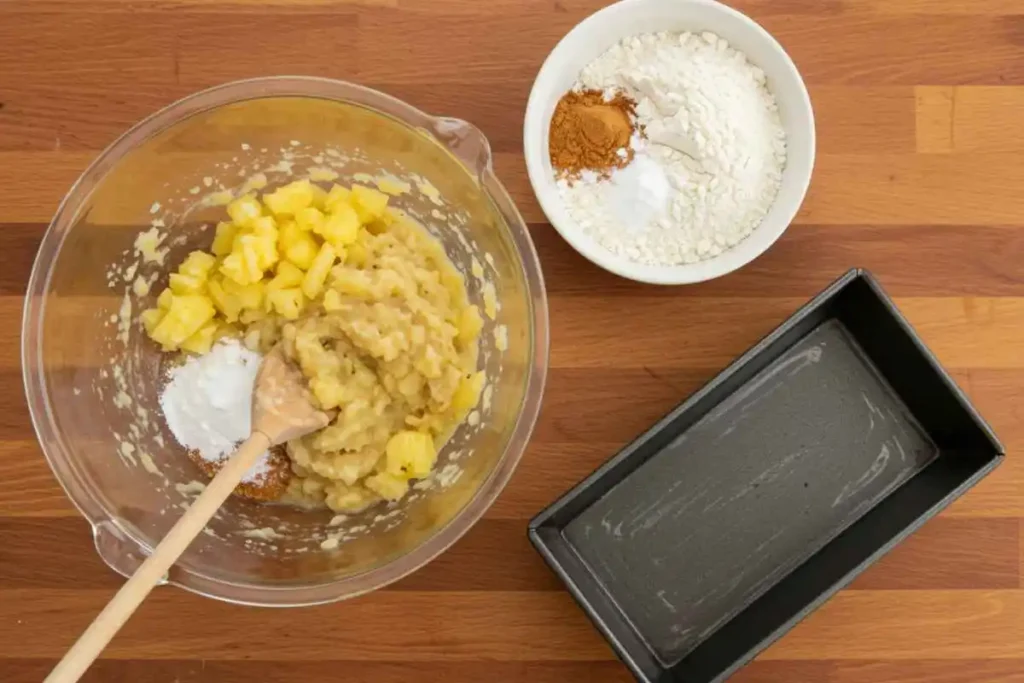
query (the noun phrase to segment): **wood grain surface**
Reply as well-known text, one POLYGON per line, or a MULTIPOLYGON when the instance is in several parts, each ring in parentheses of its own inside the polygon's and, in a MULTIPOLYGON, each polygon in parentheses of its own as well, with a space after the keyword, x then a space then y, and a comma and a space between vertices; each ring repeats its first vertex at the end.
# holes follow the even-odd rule
POLYGON ((94 553, 89 530, 55 482, 34 439, 21 388, 18 335, 23 294, 36 247, 60 198, 94 155, 134 121, 197 89, 244 77, 296 73, 348 79, 379 88, 433 113, 463 117, 479 125, 492 141, 499 174, 530 223, 549 285, 553 343, 548 393, 536 435, 513 481, 482 522, 444 556, 395 586, 346 603, 296 610, 259 610, 222 604, 170 588, 157 589, 85 679, 93 682, 240 683, 252 681, 626 683, 630 676, 525 540, 526 521, 850 266, 870 267, 994 427, 1012 455, 994 474, 856 581, 734 678, 743 683, 1024 683, 1024 543, 1024 461, 1013 456, 1024 444, 1024 4, 1021 0, 738 0, 735 4, 777 35, 806 77, 816 110, 820 151, 811 190, 796 223, 770 252, 741 272, 701 286, 661 289, 628 283, 598 270, 573 252, 547 224, 529 187, 521 151, 522 114, 532 80, 550 48, 579 20, 605 3, 598 0, 0 0, 0 260, 0 553, 0 682, 39 681, 122 581, 94 553))

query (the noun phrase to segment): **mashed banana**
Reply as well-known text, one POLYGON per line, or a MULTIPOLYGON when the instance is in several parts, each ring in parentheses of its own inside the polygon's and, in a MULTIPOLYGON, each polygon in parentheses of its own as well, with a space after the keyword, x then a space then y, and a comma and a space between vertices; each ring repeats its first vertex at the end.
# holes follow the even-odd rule
POLYGON ((238 334, 249 348, 267 353, 278 342, 308 377, 313 395, 323 410, 337 410, 337 418, 325 429, 286 445, 293 475, 282 500, 308 506, 324 505, 336 511, 358 511, 380 500, 398 500, 407 493, 411 481, 428 476, 434 468, 438 446, 477 404, 484 382, 483 373, 476 371, 479 338, 483 322, 477 307, 469 304, 463 277, 448 260, 440 243, 410 217, 387 206, 387 196, 367 188, 334 186, 329 193, 302 180, 264 196, 262 203, 249 196, 227 205, 232 222, 220 224, 211 253, 194 252, 171 278, 171 285, 143 318, 148 333, 166 349, 205 353, 215 338, 238 334))
POLYGON ((289 492, 292 497, 325 504, 335 511, 359 510, 379 499, 397 500, 406 494, 410 479, 427 477, 436 459, 435 440, 440 443, 476 404, 484 377, 475 371, 480 320, 476 308, 468 305, 463 281, 434 239, 409 219, 396 216, 385 233, 364 232, 356 244, 363 249, 363 264, 335 267, 331 284, 338 295, 326 299, 324 312, 290 323, 271 318, 249 327, 259 335, 261 349, 267 351, 280 336, 287 354, 300 365, 321 408, 339 410, 333 423, 321 431, 287 444, 295 474, 289 492))

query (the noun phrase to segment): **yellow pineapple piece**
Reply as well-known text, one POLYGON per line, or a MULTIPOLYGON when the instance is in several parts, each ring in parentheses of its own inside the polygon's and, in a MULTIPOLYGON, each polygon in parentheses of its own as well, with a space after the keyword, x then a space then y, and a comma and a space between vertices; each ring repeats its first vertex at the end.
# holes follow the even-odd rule
POLYGON ((261 216, 254 220, 249 227, 253 234, 262 237, 269 237, 276 240, 278 233, 278 225, 276 220, 271 216, 261 216))
POLYGON ((455 415, 459 420, 463 419, 478 403, 483 387, 485 379, 485 374, 481 371, 463 378, 459 384, 451 399, 451 409, 455 415))
POLYGON ((157 303, 158 308, 166 312, 170 307, 171 303, 173 300, 173 293, 170 289, 166 289, 158 296, 157 303))
POLYGON ((212 346, 218 326, 216 323, 212 321, 207 323, 182 343, 180 348, 186 351, 201 355, 207 353, 212 346))
POLYGON ((311 231, 320 233, 326 219, 324 214, 317 208, 310 206, 299 211, 295 217, 295 221, 299 228, 305 231, 311 231))
POLYGON ((337 206, 344 204, 348 204, 351 192, 348 188, 335 184, 327 194, 324 201, 324 210, 328 212, 334 212, 337 206))
POLYGON ((310 206, 313 201, 314 194, 311 183, 307 178, 290 183, 263 197, 264 204, 277 216, 293 216, 303 209, 310 206))
POLYGON ((358 214, 363 223, 368 223, 382 217, 387 206, 389 197, 384 193, 372 188, 360 185, 353 185, 351 189, 351 204, 358 214))
POLYGON ((365 246, 359 241, 357 236, 357 241, 347 247, 346 252, 345 263, 358 268, 364 267, 367 263, 368 255, 365 246))
POLYGON ((323 243, 321 247, 305 276, 302 285, 302 291, 311 300, 316 298, 323 289, 325 282, 337 256, 335 248, 329 243, 323 243))
POLYGON ((332 312, 340 310, 344 307, 341 295, 334 289, 328 289, 324 293, 322 302, 325 310, 329 312, 332 312))
POLYGON ((186 295, 184 296, 173 296, 170 306, 165 316, 154 328, 150 336, 168 350, 176 349, 215 316, 215 309, 209 297, 198 295, 186 295))
POLYGON ((462 310, 458 322, 458 340, 463 346, 467 346, 476 341, 483 327, 483 319, 476 305, 471 305, 462 310))
POLYGON ((386 472, 400 479, 422 478, 428 475, 432 469, 436 460, 437 453, 430 435, 422 432, 407 430, 403 430, 392 436, 388 441, 386 447, 386 472))
POLYGON ((347 204, 339 204, 329 215, 316 232, 338 249, 345 247, 355 242, 358 236, 360 227, 360 219, 355 210, 347 204))
POLYGON ((246 234, 239 237, 231 254, 225 257, 219 269, 221 273, 238 284, 243 285, 251 284, 260 280, 263 274, 265 258, 262 241, 269 238, 260 238, 250 234, 246 234))
POLYGON ((315 184, 311 184, 311 188, 313 193, 313 198, 311 206, 321 211, 324 211, 327 197, 327 192, 320 186, 315 184))
POLYGON ((267 283, 266 287, 268 290, 273 289, 282 289, 298 287, 302 284, 305 274, 299 267, 288 261, 280 261, 277 265, 275 276, 267 283))
POLYGON ((265 291, 265 287, 262 282, 257 282, 246 285, 240 285, 226 278, 223 282, 223 288, 226 293, 237 300, 241 308, 255 310, 262 309, 265 291))
POLYGON ((178 273, 172 273, 169 277, 169 290, 176 295, 201 294, 206 292, 206 280, 178 273))
POLYGON ((205 280, 216 264, 216 258, 210 254, 202 251, 192 251, 186 258, 178 268, 178 272, 183 275, 189 276, 198 279, 205 280))
POLYGON ((311 268, 320 248, 314 238, 305 232, 303 236, 285 250, 285 258, 303 270, 307 270, 311 268))
POLYGON ((225 279, 229 279, 241 284, 248 284, 252 281, 249 276, 241 251, 234 251, 225 257, 219 268, 219 272, 225 276, 225 279))
POLYGON ((247 325, 266 319, 267 313, 263 310, 258 310, 246 309, 239 315, 239 320, 242 324, 247 325))
POLYGON ((276 236, 259 236, 256 240, 255 245, 260 267, 262 271, 272 268, 275 264, 279 262, 279 254, 276 245, 276 236))
POLYGON ((211 248, 212 253, 217 256, 225 256, 230 253, 239 228, 235 224, 228 222, 219 222, 216 227, 216 233, 211 248))
POLYGON ((367 477, 364 482, 366 487, 386 500, 395 501, 399 500, 407 493, 409 486, 408 481, 397 477, 387 472, 383 472, 367 477))
POLYGON ((153 330, 165 315, 165 311, 158 308, 144 310, 140 315, 141 321, 146 332, 151 335, 153 330))
POLYGON ((267 299, 272 309, 288 320, 295 320, 300 316, 304 303, 303 291, 298 288, 289 288, 287 289, 276 289, 267 291, 267 299))
POLYGON ((238 319, 241 309, 241 303, 237 298, 227 293, 223 287, 223 283, 229 281, 215 278, 208 281, 208 292, 211 299, 215 306, 224 316, 228 322, 234 322, 238 319))
POLYGON ((257 281, 262 278, 263 272, 274 265, 278 259, 278 254, 276 246, 276 237, 259 236, 254 234, 246 234, 239 237, 236 241, 235 252, 242 253, 242 260, 245 265, 250 280, 257 281))
POLYGON ((281 253, 286 253, 287 249, 302 239, 308 236, 305 230, 302 229, 295 220, 287 220, 281 223, 278 233, 278 248, 281 253))
POLYGON ((227 205, 227 212, 234 223, 238 226, 245 226, 262 215, 262 208, 258 200, 253 195, 246 195, 231 202, 227 205))

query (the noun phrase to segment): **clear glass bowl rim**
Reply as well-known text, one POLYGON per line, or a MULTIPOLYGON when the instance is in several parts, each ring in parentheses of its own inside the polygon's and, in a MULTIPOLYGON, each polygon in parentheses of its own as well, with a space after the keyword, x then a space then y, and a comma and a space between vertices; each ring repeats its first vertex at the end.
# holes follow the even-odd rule
MULTIPOLYGON (((46 298, 60 249, 94 188, 123 155, 145 140, 190 116, 228 104, 259 98, 296 96, 333 100, 362 106, 429 133, 441 145, 453 152, 477 179, 508 225, 510 238, 520 256, 528 306, 531 351, 523 400, 504 454, 461 511, 423 543, 388 563, 326 584, 274 586, 225 582, 179 567, 172 568, 167 582, 197 594, 237 604, 281 607, 323 604, 358 596, 394 582, 422 567, 456 542, 485 514, 509 481, 522 456, 538 418, 547 372, 549 345, 549 322, 545 287, 540 262, 525 222, 492 169, 489 143, 480 131, 463 120, 432 116, 390 95, 345 81, 307 76, 272 76, 230 82, 186 96, 137 123, 102 151, 67 191, 45 233, 32 268, 24 306, 21 345, 23 383, 33 427, 45 457, 64 492, 91 525, 98 548, 99 534, 112 533, 146 556, 153 549, 136 530, 110 514, 91 491, 55 421, 45 383, 42 340, 46 298), (474 137, 484 152, 472 158, 462 157, 437 135, 457 131, 474 137)), ((105 561, 121 574, 125 571, 99 552, 105 561)))

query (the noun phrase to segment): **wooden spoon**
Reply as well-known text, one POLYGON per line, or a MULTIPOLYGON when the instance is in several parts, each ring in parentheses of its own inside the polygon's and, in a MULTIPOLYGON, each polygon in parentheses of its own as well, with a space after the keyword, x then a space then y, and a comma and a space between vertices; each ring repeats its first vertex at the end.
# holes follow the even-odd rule
POLYGON ((279 344, 264 359, 256 377, 252 408, 252 432, 148 557, 90 625, 45 680, 45 683, 71 683, 78 680, 158 582, 164 578, 169 569, 210 520, 262 453, 271 447, 302 436, 327 426, 333 417, 314 406, 305 380, 298 368, 289 362, 279 344))

